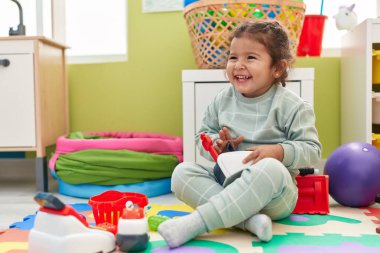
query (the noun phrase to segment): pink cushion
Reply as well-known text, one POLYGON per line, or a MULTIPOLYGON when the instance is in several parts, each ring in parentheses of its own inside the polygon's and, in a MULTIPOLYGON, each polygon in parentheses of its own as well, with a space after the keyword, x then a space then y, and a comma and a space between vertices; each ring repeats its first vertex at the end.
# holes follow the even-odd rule
POLYGON ((56 152, 49 161, 49 168, 53 170, 55 169, 55 163, 60 154, 65 154, 82 150, 93 149, 103 149, 116 150, 125 149, 133 151, 160 154, 169 154, 176 155, 179 162, 183 162, 183 146, 182 139, 179 137, 156 133, 128 132, 87 132, 83 135, 94 135, 106 137, 102 139, 69 139, 64 136, 59 137, 56 144, 56 152))

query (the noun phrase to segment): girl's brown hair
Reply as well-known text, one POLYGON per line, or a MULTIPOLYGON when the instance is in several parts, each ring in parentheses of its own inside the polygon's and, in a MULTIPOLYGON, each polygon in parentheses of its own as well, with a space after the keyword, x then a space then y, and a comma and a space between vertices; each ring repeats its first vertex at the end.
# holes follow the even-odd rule
POLYGON ((274 66, 280 70, 281 75, 273 81, 275 83, 281 83, 283 87, 286 85, 285 81, 288 75, 287 68, 291 67, 294 61, 294 57, 290 48, 290 43, 289 38, 287 33, 281 25, 276 21, 251 21, 245 22, 238 26, 231 37, 230 42, 231 42, 233 38, 240 38, 246 36, 264 45, 272 59, 272 66, 274 66), (284 60, 287 64, 283 64, 284 60))

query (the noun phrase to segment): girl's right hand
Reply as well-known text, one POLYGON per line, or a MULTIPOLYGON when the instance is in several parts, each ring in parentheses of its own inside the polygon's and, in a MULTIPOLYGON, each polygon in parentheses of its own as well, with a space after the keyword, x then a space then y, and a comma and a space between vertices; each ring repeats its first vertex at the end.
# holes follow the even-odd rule
POLYGON ((230 142, 233 146, 234 149, 236 149, 240 143, 244 140, 244 136, 240 136, 235 139, 232 138, 230 133, 228 129, 225 127, 223 127, 219 132, 219 139, 216 140, 215 143, 214 147, 218 154, 220 154, 226 151, 228 143, 230 142))

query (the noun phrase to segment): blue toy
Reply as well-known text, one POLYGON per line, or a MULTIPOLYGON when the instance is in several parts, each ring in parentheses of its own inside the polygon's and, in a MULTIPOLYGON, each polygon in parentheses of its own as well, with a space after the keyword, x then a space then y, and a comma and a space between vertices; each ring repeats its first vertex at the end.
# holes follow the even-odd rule
POLYGON ((324 173, 329 176, 329 191, 331 196, 341 205, 353 207, 365 207, 374 203, 377 194, 380 193, 380 150, 367 143, 359 142, 353 142, 341 146, 334 151, 327 160, 324 170, 324 173))

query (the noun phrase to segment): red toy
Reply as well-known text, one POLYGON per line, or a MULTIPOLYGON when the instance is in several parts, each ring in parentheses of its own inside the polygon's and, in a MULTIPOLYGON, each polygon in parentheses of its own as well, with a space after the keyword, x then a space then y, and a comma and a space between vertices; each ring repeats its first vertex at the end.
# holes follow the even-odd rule
POLYGON ((304 176, 297 176, 296 178, 298 190, 298 200, 295 208, 292 213, 301 214, 329 214, 329 196, 328 175, 306 175, 304 176))
MULTIPOLYGON (((375 202, 378 203, 380 203, 380 194, 377 194, 376 199, 375 197, 375 202)), ((380 234, 380 227, 377 227, 376 229, 376 233, 380 234)), ((380 220, 380 216, 376 217, 380 220)))
POLYGON ((102 193, 102 194, 94 196, 90 198, 88 203, 92 207, 95 220, 97 225, 105 222, 111 223, 117 226, 119 219, 123 215, 123 210, 127 201, 131 201, 136 204, 143 209, 148 203, 148 199, 146 195, 138 193, 130 192, 121 192, 113 190, 109 190, 102 193))
POLYGON ((200 136, 202 143, 202 145, 206 151, 208 151, 214 160, 216 163, 217 161, 218 154, 217 152, 213 146, 213 143, 211 138, 207 135, 203 133, 200 136))

